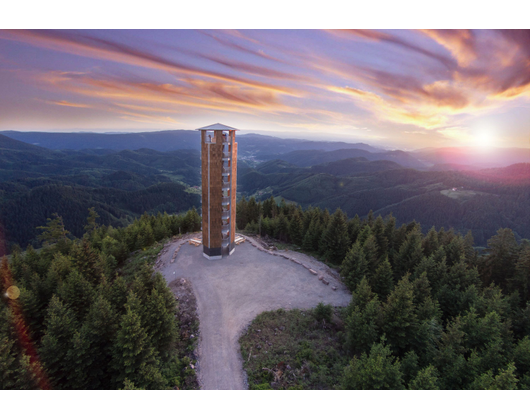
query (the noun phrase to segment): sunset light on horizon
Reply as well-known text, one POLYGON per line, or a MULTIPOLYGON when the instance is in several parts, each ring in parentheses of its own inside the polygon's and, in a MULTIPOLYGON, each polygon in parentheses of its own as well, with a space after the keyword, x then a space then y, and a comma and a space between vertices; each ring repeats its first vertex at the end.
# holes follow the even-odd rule
POLYGON ((0 130, 35 131, 77 131, 122 132, 191 129, 217 121, 241 128, 243 133, 254 132, 322 140, 341 139, 409 149, 464 146, 485 150, 497 147, 530 147, 530 30, 358 30, 0 30, 0 130))

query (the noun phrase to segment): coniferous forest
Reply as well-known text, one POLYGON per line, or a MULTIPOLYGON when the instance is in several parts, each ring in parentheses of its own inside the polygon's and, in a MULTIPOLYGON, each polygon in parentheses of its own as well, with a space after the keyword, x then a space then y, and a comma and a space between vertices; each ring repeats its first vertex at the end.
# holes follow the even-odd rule
POLYGON ((41 230, 42 249, 36 251, 30 244, 24 252, 16 247, 10 259, 3 257, 0 268, 0 387, 5 389, 183 389, 195 387, 194 374, 189 367, 189 343, 180 335, 177 303, 164 278, 152 269, 153 260, 162 248, 159 244, 170 236, 200 229, 200 218, 194 208, 183 215, 144 215, 125 228, 116 228, 98 225, 98 215, 92 207, 89 212, 83 238, 71 240, 60 215, 54 215, 41 230), (17 286, 20 291, 19 299, 9 300, 6 291, 11 286, 17 286))
POLYGON ((430 229, 425 236, 417 222, 397 226, 393 216, 374 218, 371 213, 363 221, 357 216, 350 219, 338 208, 333 214, 318 208, 302 209, 292 204, 279 203, 273 197, 263 202, 243 199, 238 205, 238 227, 292 244, 340 269, 341 279, 352 292, 351 304, 344 309, 319 306, 306 317, 299 311, 264 313, 257 318, 240 341, 251 388, 302 389, 530 389, 530 241, 517 242, 510 229, 501 229, 489 240, 487 249, 479 255, 474 248, 471 233, 463 236, 451 231, 430 229), (257 340, 277 340, 265 354, 256 349, 257 340), (249 351, 257 358, 252 361, 249 351), (268 330, 275 333, 264 336, 268 330))

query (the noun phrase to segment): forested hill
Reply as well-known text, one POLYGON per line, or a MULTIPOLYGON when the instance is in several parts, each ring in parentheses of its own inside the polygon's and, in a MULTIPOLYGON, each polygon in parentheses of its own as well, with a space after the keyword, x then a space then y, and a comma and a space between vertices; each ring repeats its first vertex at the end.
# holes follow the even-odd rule
MULTIPOLYGON (((272 193, 304 207, 315 206, 332 211, 341 207, 351 218, 356 214, 364 218, 371 209, 376 214, 394 213, 399 222, 407 223, 413 220, 420 222, 425 233, 431 226, 453 228, 462 233, 472 230, 477 245, 484 246, 487 240, 502 226, 512 229, 517 238, 530 237, 527 210, 530 206, 530 164, 518 164, 503 168, 476 170, 425 171, 408 168, 423 164, 409 154, 397 151, 376 152, 357 148, 370 146, 358 144, 346 149, 343 143, 321 143, 323 150, 297 150, 281 154, 292 161, 277 159, 261 162, 254 155, 240 156, 238 163, 238 193, 265 199, 272 193), (325 147, 339 149, 326 151, 325 147)), ((0 220, 3 224, 3 234, 8 246, 17 243, 24 247, 35 235, 35 228, 44 224, 47 218, 57 211, 63 216, 68 229, 77 235, 84 227, 75 212, 94 206, 100 214, 104 223, 121 226, 144 212, 181 212, 200 205, 200 152, 194 148, 162 152, 146 148, 135 150, 86 149, 80 150, 51 150, 2 136, 0 140, 0 220)), ((240 144, 246 144, 253 153, 269 153, 282 144, 287 147, 306 147, 309 142, 268 138, 264 136, 240 136, 240 144)))
POLYGON ((295 164, 279 161, 272 161, 254 168, 241 171, 238 187, 243 194, 261 199, 273 194, 300 205, 304 208, 310 206, 331 209, 341 208, 350 218, 356 214, 365 218, 371 210, 377 215, 392 213, 401 224, 415 220, 421 223, 424 233, 432 226, 448 229, 453 228, 464 234, 471 229, 477 245, 485 246, 488 238, 494 235, 498 229, 506 227, 512 229, 518 238, 530 238, 530 224, 527 219, 530 206, 530 164, 518 164, 505 168, 463 172, 451 171, 442 172, 420 171, 405 168, 391 169, 392 163, 376 162, 338 161, 323 165, 296 169, 295 164), (381 172, 370 173, 368 163, 389 169, 381 172))
MULTIPOLYGON (((173 130, 169 131, 134 133, 58 133, 5 131, 0 133, 13 139, 54 150, 62 150, 67 149, 74 150, 91 149, 134 150, 144 148, 148 148, 160 151, 169 151, 185 149, 191 149, 200 150, 200 132, 193 130, 173 130)), ((299 150, 318 149, 326 151, 331 151, 341 149, 358 149, 370 152, 378 152, 382 150, 364 143, 333 141, 309 141, 301 139, 287 139, 250 133, 236 136, 239 144, 239 153, 251 155, 283 153, 299 150)))
POLYGON ((0 141, 0 221, 3 239, 9 249, 15 243, 24 247, 31 242, 35 245, 36 228, 43 225, 55 213, 59 213, 64 219, 68 230, 79 237, 84 229, 83 215, 90 206, 96 208, 103 223, 121 227, 145 212, 154 213, 160 212, 179 213, 200 205, 200 196, 187 187, 200 185, 199 169, 200 153, 194 150, 181 150, 177 152, 158 152, 150 149, 115 151, 103 150, 53 151, 1 136, 0 141))
POLYGON ((397 150, 391 151, 381 151, 374 153, 360 149, 350 148, 352 149, 340 149, 332 151, 318 150, 316 149, 295 151, 283 154, 263 155, 259 155, 260 159, 265 160, 279 159, 301 167, 306 167, 351 158, 357 158, 362 157, 369 161, 381 161, 383 160, 392 161, 402 166, 418 169, 426 169, 428 166, 406 152, 397 150))
POLYGON ((348 308, 335 308, 321 304, 312 310, 275 311, 262 314, 252 323, 241 338, 241 350, 251 389, 482 389, 530 389, 530 240, 517 241, 511 229, 500 229, 487 242, 488 250, 480 256, 474 248, 473 234, 460 235, 451 230, 431 228, 425 236, 416 222, 398 225, 394 216, 347 219, 340 208, 332 214, 314 207, 302 212, 295 204, 277 203, 272 197, 260 203, 242 200, 238 205, 237 221, 246 224, 245 231, 270 236, 278 247, 300 248, 327 263, 339 265, 341 280, 353 293, 348 308))

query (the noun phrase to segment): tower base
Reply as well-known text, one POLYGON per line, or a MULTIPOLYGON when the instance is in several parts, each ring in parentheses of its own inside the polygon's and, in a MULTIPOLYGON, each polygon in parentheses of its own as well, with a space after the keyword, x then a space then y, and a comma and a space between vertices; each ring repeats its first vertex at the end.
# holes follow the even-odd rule
POLYGON ((222 257, 222 248, 210 248, 206 246, 203 245, 203 256, 210 260, 219 259, 223 258, 222 257))

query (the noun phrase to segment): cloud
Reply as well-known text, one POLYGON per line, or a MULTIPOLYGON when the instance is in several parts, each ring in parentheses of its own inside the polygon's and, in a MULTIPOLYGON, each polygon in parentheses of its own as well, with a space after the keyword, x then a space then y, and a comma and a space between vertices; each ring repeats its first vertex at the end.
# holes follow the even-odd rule
MULTIPOLYGON (((240 85, 220 82, 214 82, 192 78, 184 79, 180 85, 168 83, 156 83, 148 81, 135 81, 124 78, 113 78, 85 73, 51 72, 46 72, 33 75, 34 80, 43 88, 47 88, 55 92, 62 91, 86 97, 94 98, 104 104, 121 103, 143 107, 144 110, 161 108, 161 104, 174 106, 173 113, 180 112, 188 113, 197 108, 254 115, 258 112, 263 113, 275 113, 293 110, 280 102, 277 92, 247 87, 243 89, 240 85)), ((66 100, 55 104, 67 106, 66 100)))
POLYGON ((471 30, 441 30, 429 29, 427 30, 420 30, 421 33, 431 38, 451 52, 460 66, 467 66, 478 57, 475 33, 471 30))
POLYGON ((370 41, 389 43, 430 58, 436 61, 444 66, 448 69, 453 69, 456 67, 456 63, 452 58, 439 54, 433 52, 394 35, 381 31, 361 29, 350 29, 346 30, 330 30, 329 32, 341 37, 358 38, 370 41))
POLYGON ((92 108, 92 106, 90 105, 84 104, 74 103, 64 100, 60 101, 44 101, 47 103, 54 105, 64 106, 68 107, 79 108, 92 108))
POLYGON ((54 30, 5 30, 0 32, 0 38, 27 43, 36 46, 83 56, 172 72, 185 74, 196 77, 200 76, 260 88, 260 87, 284 93, 294 93, 292 89, 284 86, 265 83, 239 76, 233 76, 191 65, 167 58, 120 43, 74 32, 70 32, 54 30))
MULTIPOLYGON (((224 46, 235 50, 249 54, 262 59, 268 60, 279 63, 284 63, 285 61, 267 54, 261 49, 256 49, 243 46, 233 41, 209 32, 201 30, 198 31, 202 34, 209 37, 224 46)), ((232 36, 264 47, 260 42, 252 38, 242 34, 240 31, 234 30, 222 30, 224 31, 219 31, 220 33, 227 34, 232 36)))

